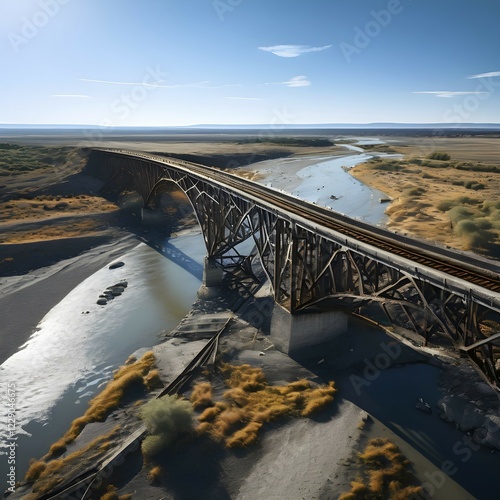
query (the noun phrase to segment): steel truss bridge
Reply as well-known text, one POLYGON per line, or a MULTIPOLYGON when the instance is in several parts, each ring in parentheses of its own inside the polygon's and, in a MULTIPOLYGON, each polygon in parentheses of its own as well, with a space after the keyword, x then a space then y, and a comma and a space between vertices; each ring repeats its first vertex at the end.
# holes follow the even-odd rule
POLYGON ((345 307, 367 317, 388 320, 394 330, 418 335, 426 345, 431 340, 436 343, 449 342, 472 358, 490 381, 500 388, 500 268, 497 263, 398 235, 225 172, 190 162, 139 152, 99 148, 92 151, 90 162, 98 167, 99 177, 109 183, 132 187, 142 196, 145 207, 153 207, 165 183, 174 182, 189 198, 203 233, 209 261, 223 267, 226 272, 241 270, 254 277, 256 268, 262 268, 272 285, 275 301, 293 314, 336 307, 345 307))

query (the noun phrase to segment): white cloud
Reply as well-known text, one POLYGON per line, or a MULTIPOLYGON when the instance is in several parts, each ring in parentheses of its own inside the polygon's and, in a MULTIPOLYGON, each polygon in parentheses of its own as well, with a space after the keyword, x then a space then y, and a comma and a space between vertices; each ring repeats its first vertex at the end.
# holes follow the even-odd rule
POLYGON ((206 85, 211 82, 207 81, 198 82, 191 84, 183 84, 165 85, 161 85, 162 81, 157 82, 153 83, 141 82, 133 82, 113 81, 83 78, 79 80, 81 81, 95 83, 114 85, 137 86, 143 86, 161 88, 176 88, 195 87, 199 87, 206 88, 206 85))
POLYGON ((311 81, 308 80, 306 76, 300 75, 301 76, 296 76, 287 81, 281 82, 271 82, 264 84, 267 85, 284 85, 288 87, 306 87, 311 85, 311 81))
POLYGON ((270 52, 280 57, 291 58, 300 56, 306 53, 323 51, 331 47, 333 45, 329 45, 318 47, 314 47, 307 45, 274 45, 276 46, 261 47, 257 47, 263 51, 270 52))
POLYGON ((491 78, 496 77, 500 77, 500 71, 493 71, 495 72, 490 72, 473 75, 472 75, 466 78, 470 79, 491 78))
POLYGON ((470 95, 484 95, 488 92, 468 91, 418 91, 412 93, 417 94, 427 94, 434 95, 437 97, 445 98, 449 98, 470 95))
POLYGON ((91 97, 87 95, 77 94, 56 94, 51 96, 51 97, 64 98, 91 98, 91 97))
POLYGON ((259 101, 263 101, 264 99, 256 97, 244 97, 230 96, 226 96, 226 99, 236 100, 240 100, 259 101))

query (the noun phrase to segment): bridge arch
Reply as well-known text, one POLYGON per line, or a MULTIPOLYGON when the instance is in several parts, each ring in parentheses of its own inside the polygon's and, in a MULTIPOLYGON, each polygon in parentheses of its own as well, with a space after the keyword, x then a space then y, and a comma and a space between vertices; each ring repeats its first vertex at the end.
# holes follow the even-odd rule
POLYGON ((260 262, 272 285, 276 302, 293 314, 334 305, 354 310, 362 315, 370 316, 372 307, 383 313, 395 331, 408 333, 425 344, 432 339, 445 340, 470 356, 490 381, 500 385, 500 286, 498 265, 481 271, 483 260, 464 265, 462 255, 407 239, 265 188, 191 163, 140 153, 111 150, 96 150, 95 154, 110 183, 124 175, 133 180, 146 204, 162 182, 175 182, 191 202, 203 232, 208 258, 227 269, 239 267, 251 272, 255 262, 260 262), (251 238, 255 242, 254 250, 248 255, 240 254, 237 247, 251 238))

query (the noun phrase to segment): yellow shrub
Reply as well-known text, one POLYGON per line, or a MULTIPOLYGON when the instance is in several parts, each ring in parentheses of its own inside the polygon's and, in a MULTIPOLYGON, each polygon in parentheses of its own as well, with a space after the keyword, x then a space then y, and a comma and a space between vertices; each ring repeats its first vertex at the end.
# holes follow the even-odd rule
POLYGON ((192 403, 194 408, 210 406, 213 405, 212 398, 212 388, 210 382, 202 382, 197 384, 196 384, 191 395, 190 399, 192 403))
MULTIPOLYGON (((196 431, 200 434, 206 433, 216 440, 224 442, 227 447, 241 447, 249 445, 255 441, 263 424, 288 416, 307 416, 323 408, 333 401, 333 396, 336 391, 332 382, 326 387, 317 387, 307 380, 301 380, 282 386, 271 386, 267 383, 263 371, 259 368, 254 368, 247 364, 236 366, 224 364, 221 369, 229 388, 223 395, 224 401, 212 402, 198 417, 199 425, 196 431)), ((212 389, 209 382, 196 385, 191 396, 191 400, 197 407, 199 401, 203 401, 205 406, 209 404, 207 394, 212 400, 212 389)))

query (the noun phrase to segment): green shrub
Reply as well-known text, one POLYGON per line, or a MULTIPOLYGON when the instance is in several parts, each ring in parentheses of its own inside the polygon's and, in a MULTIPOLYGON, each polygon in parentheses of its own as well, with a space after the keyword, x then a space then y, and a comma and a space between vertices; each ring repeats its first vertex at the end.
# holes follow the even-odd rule
POLYGON ((451 157, 448 153, 440 152, 434 152, 426 156, 429 159, 446 161, 451 159, 451 157))
POLYGON ((439 211, 446 212, 458 204, 454 201, 450 200, 442 200, 444 201, 438 203, 437 208, 439 211))
POLYGON ((427 191, 423 188, 413 188, 408 190, 403 193, 406 196, 414 197, 416 196, 420 196, 427 191))
POLYGON ((480 200, 466 196, 462 196, 455 199, 456 202, 461 204, 468 205, 477 205, 480 201, 480 200))
POLYGON ((454 232, 459 236, 465 236, 472 233, 476 232, 480 229, 476 222, 472 220, 468 219, 465 219, 458 221, 454 227, 454 232))
POLYGON ((449 215, 451 220, 453 224, 456 224, 462 220, 466 219, 470 219, 473 215, 473 212, 462 206, 456 206, 452 208, 451 208, 449 212, 449 215))
POLYGON ((170 445, 173 440, 180 434, 186 432, 191 432, 193 429, 193 409, 191 404, 187 401, 174 396, 165 396, 148 402, 140 409, 140 415, 150 435, 146 437, 142 444, 142 450, 145 457, 151 458, 170 445))

